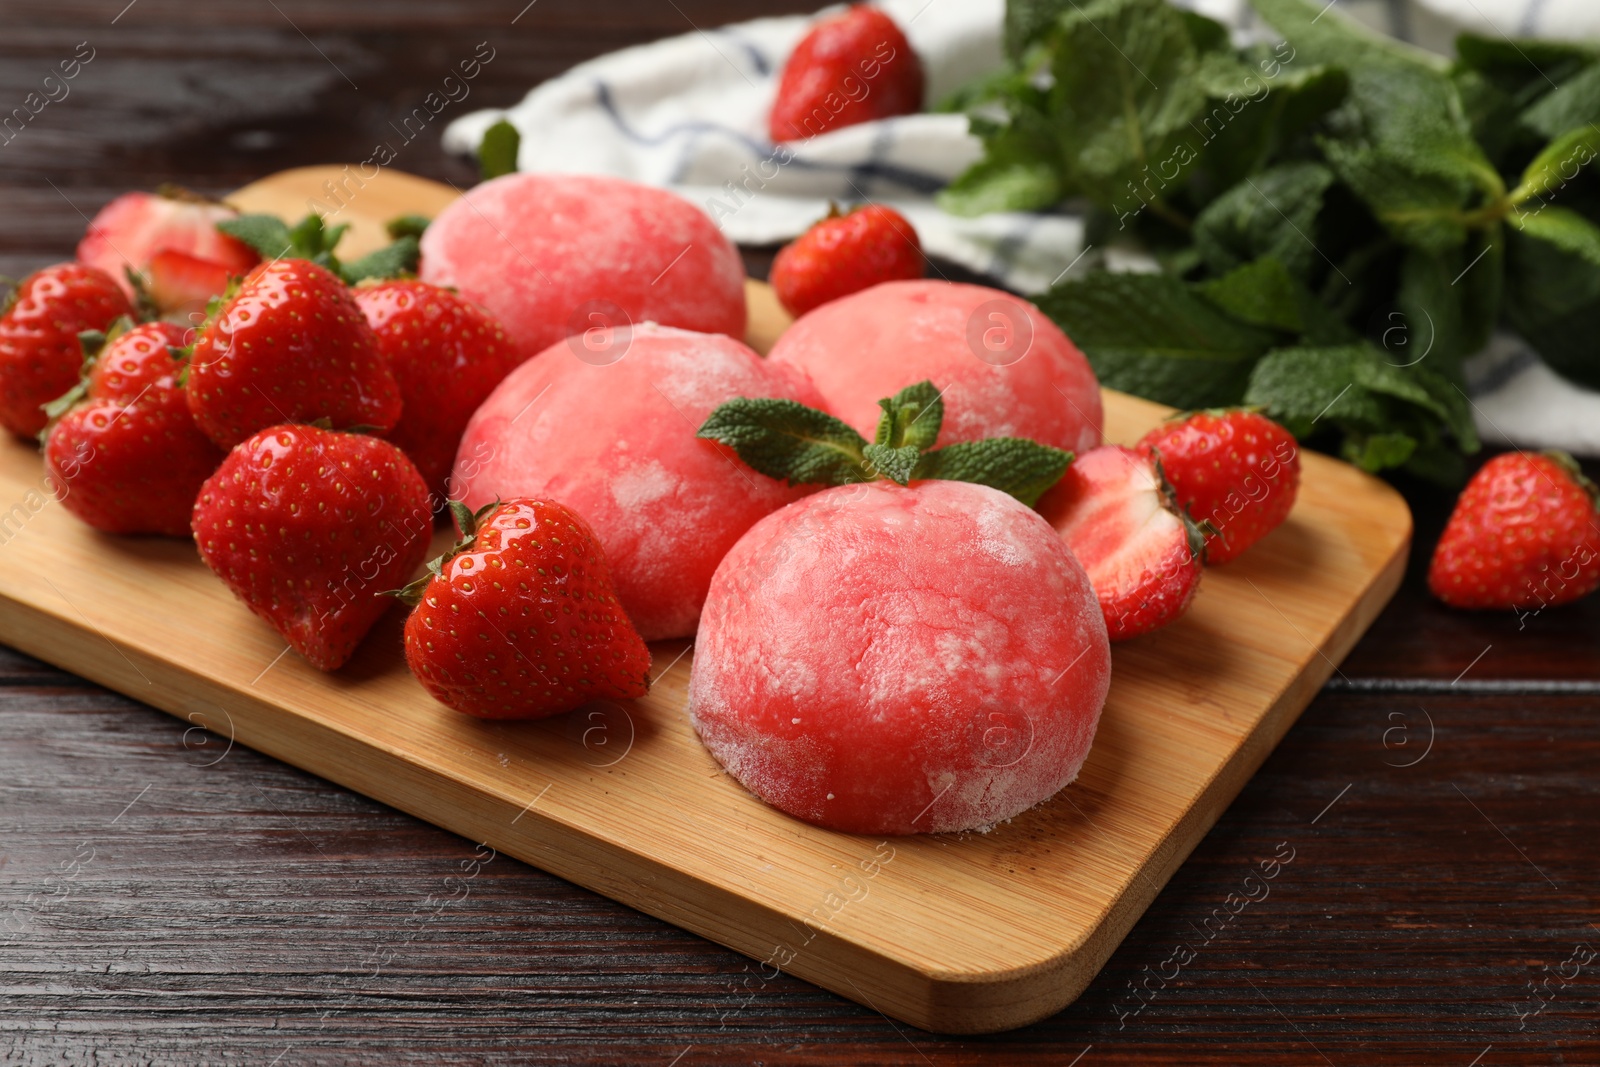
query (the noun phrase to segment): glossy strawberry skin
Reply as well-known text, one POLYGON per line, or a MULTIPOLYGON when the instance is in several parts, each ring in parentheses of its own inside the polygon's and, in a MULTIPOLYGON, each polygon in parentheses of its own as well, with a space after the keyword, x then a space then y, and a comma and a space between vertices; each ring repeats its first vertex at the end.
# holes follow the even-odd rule
POLYGON ((1265 416, 1246 409, 1195 412, 1157 427, 1138 442, 1141 451, 1158 453, 1165 474, 1174 489, 1178 503, 1196 522, 1207 522, 1206 563, 1215 565, 1232 561, 1282 523, 1292 510, 1301 480, 1297 441, 1285 428, 1265 416))
POLYGON ((427 556, 433 525, 427 488, 413 465, 395 445, 367 435, 335 432, 301 424, 283 424, 262 430, 236 446, 202 488, 193 510, 192 527, 202 560, 253 610, 314 666, 329 672, 344 664, 392 601, 379 594, 405 584, 427 556))
POLYGON ((1582 476, 1574 460, 1562 453, 1507 453, 1491 459, 1472 478, 1460 496, 1432 557, 1427 583, 1435 596, 1450 606, 1469 609, 1535 609, 1571 603, 1600 589, 1600 512, 1596 508, 1595 486, 1582 476))
POLYGON ((0 318, 0 425, 22 438, 36 437, 48 421, 41 407, 66 393, 78 383, 84 361, 78 333, 106 329, 118 318, 135 314, 132 305, 111 276, 95 268, 73 263, 48 267, 29 276, 18 285, 13 302, 0 318))
POLYGON ((427 584, 405 628, 406 659, 412 671, 434 698, 465 714, 494 719, 534 719, 559 714, 600 698, 629 699, 643 696, 648 688, 649 651, 616 601, 606 558, 587 523, 563 505, 523 498, 502 503, 479 522, 475 544, 449 560, 427 584))
MULTIPOLYGON (((234 209, 187 194, 166 195, 135 190, 115 198, 95 215, 76 251, 77 261, 103 269, 131 298, 133 289, 126 279, 125 270, 145 271, 162 252, 174 252, 221 269, 224 275, 242 275, 257 263, 260 257, 246 244, 216 229, 216 222, 237 216, 234 209)), ((153 294, 163 314, 181 309, 163 302, 163 293, 153 288, 153 294)))
POLYGON ((924 261, 919 238, 909 221, 891 208, 871 204, 841 216, 824 219, 777 253, 770 278, 782 305, 796 317, 826 303, 888 281, 922 279, 924 272, 924 261))
POLYGON ((926 81, 921 61, 897 24, 880 9, 858 4, 844 12, 818 22, 797 45, 784 68, 769 121, 769 133, 774 142, 801 141, 831 130, 879 119, 916 113, 921 109, 926 81))
POLYGON ((185 344, 185 329, 168 323, 149 323, 134 328, 108 342, 89 372, 87 400, 65 413, 50 430, 43 454, 56 494, 68 510, 96 529, 115 534, 153 534, 187 538, 190 533, 190 514, 201 486, 223 460, 223 452, 195 426, 178 379, 183 365, 172 353, 185 344))
POLYGON ((521 353, 494 316, 449 290, 414 279, 357 287, 353 293, 399 386, 404 414, 386 437, 407 452, 432 490, 443 494, 465 426, 480 404, 521 361, 521 353))
POLYGON ((1087 572, 1103 612, 1112 642, 1138 636, 1174 622, 1187 610, 1201 579, 1203 550, 1199 531, 1180 514, 1151 455, 1109 444, 1077 456, 1060 482, 1040 499, 1037 509, 1057 530, 1087 572))
POLYGON ((402 403, 398 386, 361 311, 343 282, 328 270, 305 260, 281 259, 263 264, 246 277, 238 291, 201 330, 190 361, 188 399, 198 425, 219 445, 229 449, 264 427, 290 422, 310 422, 327 417, 336 429, 363 427, 379 433, 389 430, 401 416, 402 403))

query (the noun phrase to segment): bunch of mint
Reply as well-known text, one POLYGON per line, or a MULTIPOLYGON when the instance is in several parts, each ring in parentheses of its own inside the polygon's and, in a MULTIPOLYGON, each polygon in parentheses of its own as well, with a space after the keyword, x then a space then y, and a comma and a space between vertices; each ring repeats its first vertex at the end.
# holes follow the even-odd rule
POLYGON ((1442 482, 1460 478, 1463 454, 1479 448, 1460 366, 1503 321, 1524 336, 1556 370, 1581 383, 1600 388, 1600 181, 1586 166, 1600 151, 1600 48, 1462 36, 1454 63, 1368 33, 1316 0, 1252 0, 1283 43, 1235 49, 1223 25, 1157 0, 1008 0, 1006 69, 962 91, 949 105, 968 111, 986 156, 943 193, 943 206, 957 214, 1046 209, 1067 201, 1088 208, 1088 240, 1099 246, 1131 239, 1156 255, 1161 273, 1085 273, 1035 298, 1086 352, 1105 385, 1185 408, 1258 404, 1302 438, 1331 448, 1370 471, 1399 468, 1442 482))

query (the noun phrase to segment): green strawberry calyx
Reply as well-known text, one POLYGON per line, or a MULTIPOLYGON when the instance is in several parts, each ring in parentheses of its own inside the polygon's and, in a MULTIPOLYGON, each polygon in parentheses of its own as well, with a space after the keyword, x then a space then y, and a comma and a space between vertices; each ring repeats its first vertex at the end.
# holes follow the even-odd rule
POLYGON ((944 420, 941 393, 931 381, 921 381, 878 403, 883 410, 873 442, 836 417, 789 399, 741 397, 718 406, 698 429, 697 436, 731 447, 748 466, 765 475, 796 484, 846 485, 885 479, 902 486, 913 480, 935 479, 972 482, 1005 491, 1030 507, 1067 472, 1074 454, 1026 439, 1002 437, 935 447, 944 420))
POLYGON ((65 393, 41 406, 48 419, 47 426, 38 434, 41 444, 46 442, 55 423, 70 410, 88 397, 90 375, 101 354, 110 343, 135 325, 132 319, 123 315, 110 324, 104 331, 88 330, 79 332, 78 339, 83 358, 79 380, 65 393))
POLYGON ((501 500, 495 499, 474 512, 458 500, 449 500, 449 507, 461 534, 456 543, 443 554, 429 561, 426 566, 426 573, 421 577, 399 589, 382 591, 379 595, 395 597, 411 608, 420 604, 427 586, 436 577, 440 575, 445 564, 455 557, 475 546, 478 527, 488 515, 501 506, 501 500))

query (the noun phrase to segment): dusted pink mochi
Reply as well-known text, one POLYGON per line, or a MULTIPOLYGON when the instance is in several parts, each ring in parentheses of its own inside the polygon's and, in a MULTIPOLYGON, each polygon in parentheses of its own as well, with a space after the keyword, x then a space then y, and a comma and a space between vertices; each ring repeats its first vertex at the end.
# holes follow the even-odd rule
POLYGON ((700 209, 672 193, 615 178, 601 176, 515 173, 481 184, 444 209, 421 237, 423 281, 453 287, 500 318, 528 358, 567 336, 595 327, 614 328, 647 321, 743 338, 746 322, 743 264, 737 251, 700 209))
POLYGON ((929 480, 904 488, 880 481, 825 490, 763 518, 729 552, 714 576, 696 640, 689 696, 694 725, 716 759, 751 792, 798 818, 847 833, 898 834, 984 829, 1042 802, 1075 778, 1090 748, 1109 683, 1111 662, 1105 622, 1086 575, 1052 528, 1036 513, 1000 491, 967 483, 929 480))
POLYGON ((807 493, 751 471, 721 446, 694 436, 714 407, 735 397, 782 397, 815 406, 819 400, 801 374, 771 366, 744 345, 727 337, 645 324, 611 338, 622 358, 611 364, 589 363, 575 353, 582 348, 560 342, 512 372, 473 415, 458 449, 450 493, 474 509, 494 500, 528 497, 563 502, 590 523, 605 550, 621 604, 646 641, 692 635, 713 573, 725 553, 756 520, 807 493))
POLYGON ((1058 327, 1026 300, 986 287, 931 280, 888 282, 824 305, 803 316, 782 335, 768 358, 806 370, 822 395, 828 410, 872 439, 881 411, 876 402, 915 382, 930 380, 943 391, 944 419, 941 443, 997 437, 1022 437, 1079 453, 1102 443, 1102 407, 1097 379, 1084 356, 1058 327))

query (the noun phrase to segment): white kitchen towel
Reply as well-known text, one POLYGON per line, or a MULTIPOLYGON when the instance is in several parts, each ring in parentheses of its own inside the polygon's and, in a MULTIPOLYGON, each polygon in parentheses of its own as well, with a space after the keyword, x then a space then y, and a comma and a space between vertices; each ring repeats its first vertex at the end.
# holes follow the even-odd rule
MULTIPOLYGON (((1099 261, 1085 252, 1083 220, 1068 212, 995 214, 967 220, 938 210, 933 194, 982 155, 962 115, 918 114, 847 127, 789 146, 773 146, 766 134, 767 118, 785 58, 817 16, 789 16, 716 27, 691 26, 683 35, 601 56, 538 86, 511 109, 473 112, 451 123, 444 135, 447 150, 472 154, 489 125, 508 118, 522 134, 517 166, 524 171, 606 173, 670 189, 704 208, 732 241, 757 245, 788 241, 827 213, 830 202, 876 201, 894 206, 914 224, 929 255, 960 264, 1018 292, 1034 293, 1099 261)), ((1480 430, 1487 440, 1600 454, 1600 395, 1560 380, 1515 338, 1499 338, 1468 366, 1480 430)), ((1515 35, 1580 36, 1600 34, 1600 0, 1332 0, 1340 10, 1382 31, 1443 52, 1461 28, 1515 35)), ((927 70, 929 103, 999 64, 1004 0, 877 0, 905 31, 927 70)), ((1179 0, 1184 5, 1230 24, 1242 38, 1266 32, 1245 0, 1179 0)))

